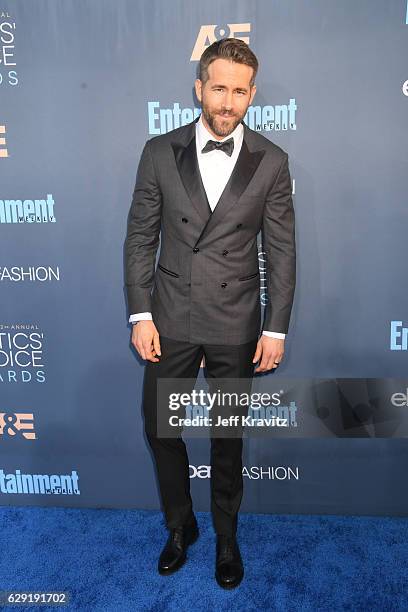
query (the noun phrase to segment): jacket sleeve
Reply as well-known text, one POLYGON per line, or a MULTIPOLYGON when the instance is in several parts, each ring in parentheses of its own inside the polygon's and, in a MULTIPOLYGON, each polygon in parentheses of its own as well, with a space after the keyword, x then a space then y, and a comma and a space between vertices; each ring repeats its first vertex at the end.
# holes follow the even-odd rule
POLYGON ((292 197, 292 187, 287 155, 285 152, 277 176, 266 198, 262 226, 262 239, 263 249, 266 254, 266 274, 268 294, 268 300, 264 314, 263 329, 276 331, 282 333, 287 333, 294 296, 296 276, 295 218, 292 197))
POLYGON ((151 311, 151 292, 153 285, 156 253, 158 248, 161 221, 162 195, 157 181, 150 146, 150 141, 147 141, 142 152, 137 172, 136 181, 127 222, 127 233, 125 241, 125 284, 128 301, 128 314, 151 311))

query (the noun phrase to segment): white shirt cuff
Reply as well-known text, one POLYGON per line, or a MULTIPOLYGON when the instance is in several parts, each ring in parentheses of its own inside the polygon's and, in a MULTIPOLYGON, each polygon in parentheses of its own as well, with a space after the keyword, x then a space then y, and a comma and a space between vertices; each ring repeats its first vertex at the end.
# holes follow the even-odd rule
POLYGON ((277 332, 263 331, 263 335, 280 339, 285 339, 286 335, 287 334, 277 332))
POLYGON ((131 314, 129 318, 129 323, 135 323, 142 320, 152 320, 152 314, 149 312, 145 312, 141 313, 131 314))

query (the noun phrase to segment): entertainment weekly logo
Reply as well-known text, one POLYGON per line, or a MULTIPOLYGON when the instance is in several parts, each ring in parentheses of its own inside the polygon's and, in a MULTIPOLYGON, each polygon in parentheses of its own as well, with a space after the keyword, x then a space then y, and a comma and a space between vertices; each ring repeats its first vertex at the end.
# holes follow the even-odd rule
MULTIPOLYGON (((252 466, 248 467, 244 466, 242 472, 243 477, 253 480, 276 480, 281 481, 294 479, 299 481, 299 466, 294 467, 284 466, 252 466)), ((196 478, 203 479, 211 478, 211 465, 201 465, 199 466, 189 465, 189 475, 190 479, 196 478)))
POLYGON ((35 324, 3 324, 0 324, 0 384, 25 383, 33 382, 42 383, 46 381, 46 375, 44 363, 44 332, 35 324))
MULTIPOLYGON (((298 109, 296 98, 290 98, 289 100, 276 105, 254 106, 249 106, 245 116, 244 121, 249 128, 255 131, 261 132, 280 131, 297 131, 296 117, 296 113, 298 109)), ((174 102, 172 106, 168 107, 162 107, 159 101, 148 101, 147 105, 148 121, 148 133, 152 136, 160 135, 187 124, 191 122, 201 114, 201 109, 194 107, 182 107, 180 102, 174 102)))
POLYGON ((80 495, 78 471, 72 470, 70 474, 39 474, 23 473, 18 469, 11 473, 6 473, 4 469, 0 469, 0 494, 8 494, 59 495, 80 495))
POLYGON ((8 199, 0 200, 0 224, 13 224, 52 223, 56 222, 54 207, 54 200, 52 194, 47 194, 46 199, 8 199))
POLYGON ((10 13, 7 11, 0 9, 0 86, 15 86, 19 83, 18 74, 16 68, 17 65, 15 55, 15 40, 16 24, 10 13))
POLYGON ((403 321, 392 320, 390 324, 390 350, 395 351, 408 351, 408 328, 403 326, 403 321))

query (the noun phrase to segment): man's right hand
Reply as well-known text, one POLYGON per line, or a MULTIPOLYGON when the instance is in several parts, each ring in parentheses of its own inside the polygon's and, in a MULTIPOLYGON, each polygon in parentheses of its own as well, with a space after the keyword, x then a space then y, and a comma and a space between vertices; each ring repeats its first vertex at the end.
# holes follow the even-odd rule
POLYGON ((161 361, 155 356, 157 355, 161 356, 161 352, 159 334, 152 320, 143 320, 133 325, 132 336, 132 344, 143 359, 155 362, 161 361))

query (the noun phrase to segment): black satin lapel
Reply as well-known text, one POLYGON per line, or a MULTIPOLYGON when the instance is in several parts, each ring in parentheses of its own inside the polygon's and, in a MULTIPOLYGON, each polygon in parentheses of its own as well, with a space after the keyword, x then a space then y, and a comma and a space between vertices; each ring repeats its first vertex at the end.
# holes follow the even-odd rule
POLYGON ((172 143, 173 149, 178 170, 182 181, 188 195, 193 205, 205 223, 209 217, 212 213, 202 181, 197 159, 196 146, 196 140, 194 135, 187 146, 177 143, 172 143))
POLYGON ((232 173, 221 195, 219 200, 200 237, 201 239, 204 233, 208 233, 213 226, 217 225, 229 209, 236 204, 241 195, 248 185, 261 161, 265 152, 264 150, 250 152, 244 138, 241 149, 232 173))

